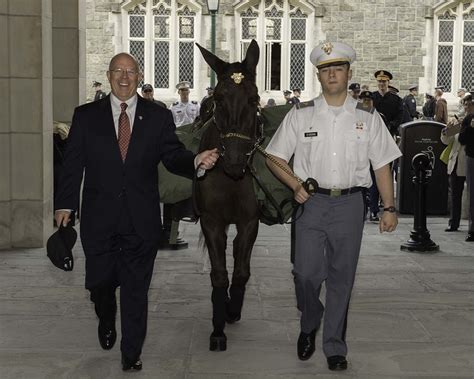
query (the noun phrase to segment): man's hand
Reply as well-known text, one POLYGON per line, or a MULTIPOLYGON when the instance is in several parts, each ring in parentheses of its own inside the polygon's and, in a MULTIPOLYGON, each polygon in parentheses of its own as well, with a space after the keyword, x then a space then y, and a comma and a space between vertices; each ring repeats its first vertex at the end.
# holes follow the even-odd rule
POLYGON ((396 229, 398 222, 398 218, 396 213, 392 212, 384 211, 380 220, 379 227, 380 233, 387 232, 392 232, 396 229))
POLYGON ((58 227, 62 224, 63 227, 66 227, 70 220, 70 217, 71 211, 65 210, 59 210, 55 211, 55 217, 56 223, 58 227))
POLYGON ((197 167, 204 168, 202 169, 208 170, 212 169, 217 161, 219 157, 218 148, 213 148, 215 149, 204 151, 197 155, 196 160, 197 167))
POLYGON ((307 201, 310 197, 310 195, 309 195, 301 184, 298 184, 296 188, 294 190, 294 199, 300 204, 302 204, 307 201))

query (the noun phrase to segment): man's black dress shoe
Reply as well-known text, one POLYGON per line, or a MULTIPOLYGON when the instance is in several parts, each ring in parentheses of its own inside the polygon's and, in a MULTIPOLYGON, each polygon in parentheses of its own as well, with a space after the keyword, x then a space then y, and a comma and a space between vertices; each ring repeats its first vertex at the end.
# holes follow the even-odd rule
POLYGON ((297 350, 298 358, 303 361, 307 360, 311 357, 315 350, 315 342, 316 328, 309 334, 301 332, 298 339, 297 346, 297 350))
POLYGON ((474 240, 474 233, 468 233, 468 235, 466 239, 464 240, 467 242, 473 242, 474 240))
POLYGON ((446 227, 445 232, 453 232, 458 231, 458 228, 456 228, 450 226, 450 227, 447 228, 446 227))
POLYGON ((347 368, 348 363, 345 357, 340 355, 337 355, 333 356, 327 357, 327 361, 329 370, 338 371, 346 370, 347 368))
POLYGON ((131 360, 123 354, 122 355, 122 367, 123 371, 131 371, 133 370, 138 371, 142 369, 142 362, 139 358, 135 360, 131 360))
POLYGON ((105 350, 111 350, 114 345, 116 341, 117 336, 115 326, 115 321, 103 321, 99 320, 98 332, 98 336, 101 347, 105 350))

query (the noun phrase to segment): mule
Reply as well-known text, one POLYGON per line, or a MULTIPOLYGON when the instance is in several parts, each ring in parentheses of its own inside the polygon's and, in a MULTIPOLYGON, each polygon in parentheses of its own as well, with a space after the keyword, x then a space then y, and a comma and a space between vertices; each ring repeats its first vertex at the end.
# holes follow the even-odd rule
POLYGON ((227 340, 224 330, 226 322, 233 323, 240 320, 246 285, 250 276, 250 262, 252 249, 257 236, 259 223, 259 209, 254 190, 252 177, 247 166, 247 161, 252 154, 260 136, 258 117, 259 96, 256 84, 256 68, 259 58, 259 47, 254 39, 250 44, 243 62, 227 63, 197 44, 205 60, 217 75, 217 83, 213 96, 214 104, 213 119, 202 136, 199 151, 217 147, 221 156, 213 169, 206 172, 205 176, 197 180, 195 191, 195 198, 200 218, 200 222, 210 258, 211 268, 210 276, 212 285, 213 331, 210 337, 210 350, 215 351, 226 350, 227 340), (237 235, 233 241, 234 267, 230 283, 226 263, 227 230, 230 224, 236 224, 237 235))

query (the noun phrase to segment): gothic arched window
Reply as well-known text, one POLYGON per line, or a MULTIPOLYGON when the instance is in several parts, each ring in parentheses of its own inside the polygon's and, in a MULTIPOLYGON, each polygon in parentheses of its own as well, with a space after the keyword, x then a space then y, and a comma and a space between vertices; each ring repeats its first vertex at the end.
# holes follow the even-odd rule
POLYGON ((263 0, 259 3, 250 3, 244 8, 238 10, 239 19, 238 24, 239 33, 238 38, 241 42, 241 58, 243 58, 251 39, 256 39, 261 49, 260 65, 264 66, 262 73, 264 78, 260 80, 259 87, 267 91, 277 91, 296 88, 305 89, 307 82, 312 80, 307 73, 309 52, 307 47, 312 31, 313 24, 308 22, 311 11, 309 7, 298 1, 288 0, 263 0))
POLYGON ((126 45, 130 54, 135 56, 144 74, 144 81, 153 84, 156 89, 174 89, 176 84, 181 81, 190 81, 193 88, 195 80, 194 44, 199 24, 200 8, 187 0, 143 0, 130 2, 123 7, 125 14, 125 26, 124 30, 126 45))
POLYGON ((468 91, 474 87, 474 3, 465 2, 461 2, 443 11, 436 17, 436 39, 437 43, 436 58, 436 85, 444 86, 446 92, 454 92, 460 87, 465 87, 468 91))

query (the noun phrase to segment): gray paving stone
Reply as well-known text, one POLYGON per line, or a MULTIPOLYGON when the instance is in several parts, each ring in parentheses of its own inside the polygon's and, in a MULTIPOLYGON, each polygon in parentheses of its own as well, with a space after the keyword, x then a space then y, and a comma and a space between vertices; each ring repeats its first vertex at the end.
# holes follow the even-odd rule
MULTIPOLYGON (((447 218, 429 218, 428 224, 433 240, 440 244, 441 251, 433 254, 411 253, 400 250, 400 244, 408 239, 413 221, 404 215, 396 232, 392 234, 379 234, 377 225, 366 223, 358 271, 350 307, 347 336, 349 369, 342 373, 329 372, 321 350, 322 332, 318 332, 316 340, 317 350, 314 357, 305 363, 296 358, 296 342, 299 332, 299 314, 297 310, 290 261, 289 226, 261 226, 251 262, 252 275, 248 284, 241 322, 227 326, 228 351, 217 353, 208 351, 209 337, 212 327, 210 265, 206 252, 198 245, 199 225, 182 224, 181 236, 189 242, 189 248, 181 251, 160 251, 155 262, 153 279, 149 295, 149 328, 142 355, 144 370, 132 376, 139 378, 194 378, 199 379, 244 378, 361 378, 365 379, 416 378, 473 378, 474 362, 474 245, 464 242, 465 233, 444 233, 447 218)), ((84 285, 84 258, 80 242, 74 247, 75 267, 73 272, 62 272, 51 265, 43 249, 0 251, 0 378, 114 378, 131 377, 121 372, 119 342, 112 351, 102 351, 97 340, 97 320, 84 285)), ((232 272, 232 241, 236 231, 232 227, 229 232, 227 257, 228 271, 232 272)), ((460 228, 467 230, 464 220, 460 228)), ((116 321, 120 340, 119 320, 116 321)))

